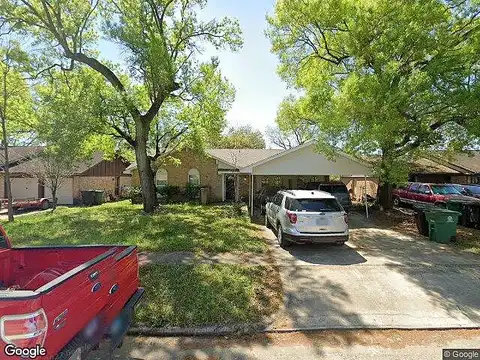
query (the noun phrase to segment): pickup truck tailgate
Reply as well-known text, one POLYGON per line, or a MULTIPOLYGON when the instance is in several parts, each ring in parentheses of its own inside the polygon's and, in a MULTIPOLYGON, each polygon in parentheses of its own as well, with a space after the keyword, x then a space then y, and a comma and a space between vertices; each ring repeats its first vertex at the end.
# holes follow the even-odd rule
MULTIPOLYGON (((71 339, 73 335, 81 331, 107 304, 109 300, 108 292, 115 263, 114 256, 118 249, 114 248, 82 265, 85 269, 72 276, 68 272, 56 280, 37 290, 44 293, 42 297, 42 305, 49 318, 49 328, 45 347, 50 351, 59 351, 54 347, 67 344, 71 339), (59 295, 63 300, 58 302, 59 295)), ((95 329, 92 327, 92 337, 95 336, 95 329)))

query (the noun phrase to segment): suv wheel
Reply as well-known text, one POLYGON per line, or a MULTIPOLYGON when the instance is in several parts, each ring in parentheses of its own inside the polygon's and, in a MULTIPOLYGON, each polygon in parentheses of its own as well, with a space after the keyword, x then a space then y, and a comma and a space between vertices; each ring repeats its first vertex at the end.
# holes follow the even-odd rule
POLYGON ((267 229, 271 228, 270 224, 268 220, 268 217, 265 213, 265 226, 267 229))
POLYGON ((278 224, 277 229, 277 239, 279 244, 281 248, 284 248, 288 247, 289 243, 285 238, 282 227, 280 224, 278 224))

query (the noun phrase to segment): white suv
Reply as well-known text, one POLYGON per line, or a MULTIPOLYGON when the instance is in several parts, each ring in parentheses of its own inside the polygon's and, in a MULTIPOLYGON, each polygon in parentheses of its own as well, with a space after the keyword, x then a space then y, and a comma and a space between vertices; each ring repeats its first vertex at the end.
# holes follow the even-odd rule
POLYGON ((266 206, 265 225, 268 227, 272 226, 276 230, 278 239, 280 246, 285 247, 291 242, 298 243, 329 243, 344 244, 348 239, 349 234, 347 214, 334 196, 326 192, 314 190, 285 190, 278 192, 266 206))

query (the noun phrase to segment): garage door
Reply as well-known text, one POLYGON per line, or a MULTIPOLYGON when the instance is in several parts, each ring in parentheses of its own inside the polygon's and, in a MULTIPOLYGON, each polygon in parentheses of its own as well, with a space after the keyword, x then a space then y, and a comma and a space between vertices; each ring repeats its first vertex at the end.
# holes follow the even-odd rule
MULTIPOLYGON (((62 184, 60 188, 57 191, 58 204, 61 205, 72 205, 73 203, 73 178, 70 178, 62 180, 62 184)), ((45 197, 51 199, 53 198, 50 189, 47 187, 45 187, 45 197)))
POLYGON ((38 182, 36 178, 11 178, 11 186, 13 199, 36 199, 38 196, 38 182))

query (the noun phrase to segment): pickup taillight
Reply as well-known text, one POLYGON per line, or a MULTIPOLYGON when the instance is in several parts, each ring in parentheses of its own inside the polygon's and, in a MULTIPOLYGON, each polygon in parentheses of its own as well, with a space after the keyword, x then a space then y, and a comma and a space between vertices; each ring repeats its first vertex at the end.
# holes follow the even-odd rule
POLYGON ((12 344, 20 348, 32 348, 38 345, 43 346, 46 338, 48 326, 48 321, 45 313, 43 309, 41 309, 33 313, 20 315, 7 315, 0 318, 0 336, 3 341, 8 344, 12 344))
POLYGON ((290 221, 291 222, 289 223, 296 224, 297 220, 297 215, 294 213, 292 213, 287 211, 286 213, 290 221))

